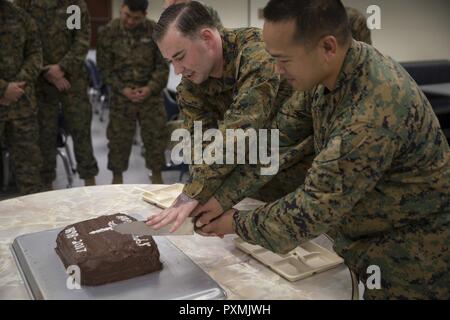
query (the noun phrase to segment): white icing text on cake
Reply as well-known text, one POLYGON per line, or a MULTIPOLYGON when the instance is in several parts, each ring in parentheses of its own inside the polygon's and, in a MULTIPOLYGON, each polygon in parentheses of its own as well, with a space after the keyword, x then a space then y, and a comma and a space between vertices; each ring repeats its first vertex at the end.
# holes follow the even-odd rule
MULTIPOLYGON (((142 247, 144 246, 151 247, 151 244, 148 239, 143 239, 136 235, 131 236, 135 242, 137 246, 142 247)), ((110 221, 109 223, 108 221, 108 227, 102 228, 89 232, 90 235, 98 234, 104 232, 113 230, 113 226, 117 225, 114 221, 110 221)), ((119 215, 115 217, 123 223, 129 223, 133 221, 128 217, 123 215, 119 215)))
POLYGON ((89 232, 90 235, 94 234, 103 233, 101 232, 111 231, 113 230, 113 226, 117 225, 116 224, 114 221, 111 221, 108 223, 108 227, 103 228, 89 232))
POLYGON ((147 240, 149 239, 141 239, 140 236, 133 235, 133 237, 132 235, 134 242, 135 240, 136 245, 140 247, 145 246, 151 247, 151 243, 147 240))
MULTIPOLYGON (((143 239, 136 235, 133 235, 132 237, 135 242, 137 246, 141 247, 146 246, 151 247, 151 244, 148 239, 143 239)), ((121 221, 125 223, 129 223, 133 221, 127 216, 123 215, 120 215, 116 217, 121 221)))
POLYGON ((65 234, 67 239, 71 239, 72 240, 71 242, 74 247, 75 251, 78 253, 86 252, 87 250, 84 244, 82 239, 78 239, 79 234, 78 233, 75 227, 72 227, 65 230, 65 234))

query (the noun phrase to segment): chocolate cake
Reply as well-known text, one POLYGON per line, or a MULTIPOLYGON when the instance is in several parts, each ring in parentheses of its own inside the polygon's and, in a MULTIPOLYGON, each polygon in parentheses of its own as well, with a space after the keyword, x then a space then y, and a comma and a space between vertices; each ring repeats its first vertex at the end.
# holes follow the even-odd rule
POLYGON ((57 246, 55 250, 66 268, 71 265, 77 265, 80 269, 81 285, 94 286, 127 279, 163 269, 159 259, 160 255, 154 239, 150 236, 123 235, 111 229, 113 225, 137 220, 127 215, 121 213, 108 216, 102 216, 70 225, 65 228, 58 234, 56 242, 57 246))

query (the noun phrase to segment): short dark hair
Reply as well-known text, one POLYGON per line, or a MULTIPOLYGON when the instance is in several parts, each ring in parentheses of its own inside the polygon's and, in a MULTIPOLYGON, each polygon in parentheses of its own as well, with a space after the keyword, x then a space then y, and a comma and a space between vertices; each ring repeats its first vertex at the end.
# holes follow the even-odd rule
POLYGON ((141 11, 144 12, 147 10, 148 6, 149 5, 148 0, 123 0, 123 4, 125 5, 133 12, 141 11))
POLYGON ((190 2, 176 4, 172 5, 165 9, 154 29, 153 36, 154 41, 158 42, 164 37, 170 25, 175 22, 176 29, 186 36, 194 36, 198 30, 205 27, 216 28, 213 19, 205 7, 200 3, 196 1, 188 1, 190 2))
POLYGON ((263 13, 266 20, 270 22, 279 22, 289 20, 295 20, 296 26, 294 41, 309 45, 313 45, 321 38, 328 35, 333 35, 338 41, 339 45, 345 45, 351 40, 351 33, 345 8, 340 0, 270 0, 264 9, 263 13))

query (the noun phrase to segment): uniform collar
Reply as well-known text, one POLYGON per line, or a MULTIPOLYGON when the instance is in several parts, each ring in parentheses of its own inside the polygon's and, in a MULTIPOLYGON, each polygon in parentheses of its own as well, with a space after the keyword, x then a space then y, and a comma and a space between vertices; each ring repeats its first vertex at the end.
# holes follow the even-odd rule
POLYGON ((353 39, 350 47, 348 50, 339 74, 337 80, 335 88, 330 92, 334 92, 338 91, 347 84, 359 74, 364 63, 365 57, 362 43, 357 41, 353 39))
POLYGON ((226 87, 235 85, 236 79, 236 48, 236 33, 224 28, 222 32, 223 60, 224 58, 224 70, 222 78, 224 87, 226 87))
MULTIPOLYGON (((363 75, 368 53, 366 45, 358 41, 352 40, 352 43, 346 54, 345 58, 338 76, 335 88, 331 91, 321 84, 316 87, 313 91, 314 92, 313 99, 313 109, 318 108, 327 113, 331 114, 335 112, 339 109, 346 106, 341 103, 350 92, 346 89, 350 86, 355 85, 355 81, 363 75), (323 108, 325 104, 327 108, 323 108)), ((352 90, 356 90, 353 87, 352 90)))
POLYGON ((153 31, 149 29, 148 21, 146 18, 142 23, 133 29, 129 30, 125 28, 121 19, 119 22, 121 32, 125 33, 126 34, 135 35, 144 31, 145 31, 149 30, 150 32, 153 31))
POLYGON ((223 73, 221 78, 215 78, 209 77, 205 82, 201 84, 201 90, 205 92, 210 96, 214 96, 221 93, 229 90, 233 90, 236 82, 236 66, 235 62, 236 58, 236 35, 233 31, 226 29, 222 29, 221 31, 222 47, 224 64, 223 65, 223 73))

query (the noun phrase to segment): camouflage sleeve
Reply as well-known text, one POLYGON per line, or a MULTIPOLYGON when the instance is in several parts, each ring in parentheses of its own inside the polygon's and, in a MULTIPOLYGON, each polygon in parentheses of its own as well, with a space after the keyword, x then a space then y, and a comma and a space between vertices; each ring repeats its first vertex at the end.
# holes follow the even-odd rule
POLYGON ((375 129, 363 124, 356 124, 330 139, 326 147, 316 156, 305 180, 305 184, 295 191, 275 202, 266 205, 253 211, 239 212, 234 215, 233 226, 236 233, 247 242, 260 245, 274 252, 281 253, 287 253, 300 243, 326 232, 334 225, 341 221, 364 196, 366 192, 372 190, 380 179, 385 171, 390 168, 394 154, 399 150, 399 138, 391 131, 384 129, 375 129))
POLYGON ((102 77, 103 82, 108 86, 112 88, 113 92, 117 93, 121 93, 124 88, 123 84, 118 77, 113 71, 114 61, 114 51, 111 46, 112 42, 107 27, 104 27, 99 30, 97 42, 97 55, 96 60, 98 69, 102 77))
MULTIPOLYGON (((245 198, 254 194, 265 185, 271 181, 276 175, 261 175, 261 166, 248 164, 238 166, 226 179, 214 195, 215 199, 220 203, 224 211, 228 210, 245 198)), ((298 144, 292 147, 288 147, 280 148, 279 172, 286 169, 302 160, 305 156, 313 154, 314 150, 313 137, 309 136, 298 144)))
MULTIPOLYGON (((300 161, 306 156, 314 153, 312 118, 310 110, 311 100, 312 94, 304 92, 296 92, 291 97, 281 108, 277 114, 271 128, 279 131, 279 171, 286 169, 300 161)), ((250 196, 272 180, 275 175, 260 175, 261 165, 239 165, 226 179, 217 191, 214 196, 225 211, 245 198, 250 196)))
POLYGON ((155 44, 154 64, 155 68, 152 73, 151 78, 147 86, 151 89, 151 95, 160 95, 162 91, 166 86, 168 81, 169 73, 169 66, 162 56, 155 44))
POLYGON ((209 113, 204 106, 204 101, 202 98, 201 94, 198 93, 190 82, 186 80, 182 80, 180 84, 177 88, 177 101, 184 120, 184 127, 191 132, 191 135, 193 135, 194 126, 194 122, 198 121, 202 121, 203 128, 214 128, 214 122, 209 113))
MULTIPOLYGON (((268 58, 262 43, 259 43, 252 46, 248 46, 242 56, 241 61, 236 91, 233 102, 226 112, 222 123, 220 123, 219 128, 223 136, 223 146, 227 145, 226 132, 227 129, 241 129, 245 130, 251 128, 256 130, 268 127, 275 111, 274 106, 280 82, 279 78, 274 72, 274 66, 271 59, 268 58)), ((215 164, 209 165, 204 164, 191 166, 192 182, 185 185, 184 191, 187 195, 203 203, 213 196, 226 177, 236 166, 236 164, 215 164)), ((235 151, 234 159, 237 159, 237 147, 235 151)))
POLYGON ((83 65, 90 46, 91 27, 89 13, 85 1, 79 1, 78 5, 80 6, 81 12, 81 30, 74 30, 74 36, 73 43, 71 47, 68 51, 66 55, 58 62, 59 66, 66 72, 70 74, 76 74, 83 65))
POLYGON ((32 16, 27 15, 25 22, 26 34, 27 37, 24 50, 24 62, 20 71, 16 77, 17 81, 24 81, 30 84, 34 83, 38 77, 42 67, 43 59, 42 48, 37 26, 35 22, 31 17, 32 16))
POLYGON ((4 95, 9 83, 6 81, 2 79, 0 79, 0 97, 4 97, 2 96, 4 95))
MULTIPOLYGON (((194 141, 194 122, 198 121, 202 123, 202 127, 207 129, 215 127, 214 121, 204 106, 204 101, 199 93, 195 91, 192 84, 188 80, 183 80, 177 88, 177 102, 184 121, 184 126, 191 134, 192 141, 194 141)), ((182 191, 192 198, 195 198, 197 194, 197 190, 201 191, 203 189, 202 168, 203 167, 190 165, 190 178, 182 191)), ((191 156, 195 155, 193 151, 194 146, 192 146, 191 156)))
MULTIPOLYGON (((8 86, 9 82, 1 78, 0 77, 0 98, 3 97, 8 86)), ((1 77, 1 74, 0 76, 1 77)))

